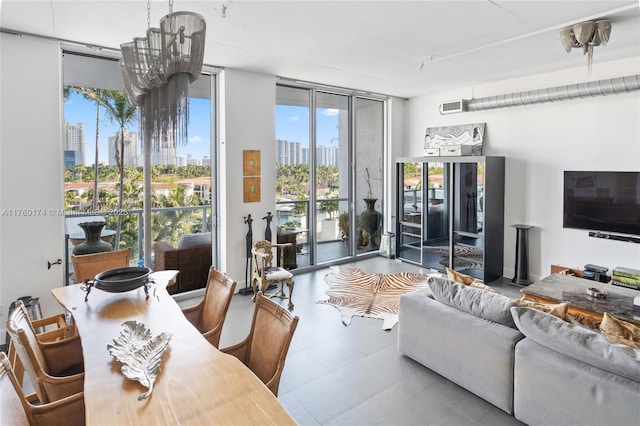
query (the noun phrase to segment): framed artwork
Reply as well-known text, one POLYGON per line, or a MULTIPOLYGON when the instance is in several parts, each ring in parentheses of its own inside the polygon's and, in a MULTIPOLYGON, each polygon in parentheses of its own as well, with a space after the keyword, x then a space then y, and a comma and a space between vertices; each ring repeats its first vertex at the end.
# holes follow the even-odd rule
POLYGON ((244 201, 245 203, 256 202, 260 202, 260 177, 244 177, 243 185, 244 201))
POLYGON ((243 176, 259 176, 261 172, 260 155, 260 150, 243 150, 243 176))
POLYGON ((466 148, 470 155, 481 155, 484 139, 485 123, 476 123, 472 124, 457 125, 442 127, 427 128, 425 133, 424 150, 431 149, 440 149, 458 146, 466 148))

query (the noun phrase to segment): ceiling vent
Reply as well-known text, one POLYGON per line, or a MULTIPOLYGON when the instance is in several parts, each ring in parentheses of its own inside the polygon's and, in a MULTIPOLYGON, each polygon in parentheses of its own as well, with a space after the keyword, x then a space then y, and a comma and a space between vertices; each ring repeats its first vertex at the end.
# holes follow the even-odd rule
POLYGON ((454 113, 458 113, 466 111, 466 106, 467 100, 457 100, 444 102, 440 104, 439 109, 441 115, 449 114, 454 113))

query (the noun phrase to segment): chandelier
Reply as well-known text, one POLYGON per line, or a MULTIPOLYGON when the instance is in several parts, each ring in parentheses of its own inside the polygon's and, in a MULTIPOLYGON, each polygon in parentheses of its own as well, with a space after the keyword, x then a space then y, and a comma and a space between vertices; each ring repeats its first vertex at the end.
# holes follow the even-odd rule
POLYGON ((564 29, 560 33, 561 41, 568 54, 574 48, 582 48, 584 53, 588 59, 588 70, 591 72, 593 57, 593 49, 595 46, 604 45, 609 41, 611 30, 611 24, 609 20, 600 20, 596 21, 589 21, 578 23, 564 29))
POLYGON ((199 78, 203 64, 206 24, 202 16, 192 12, 173 12, 172 0, 169 1, 170 13, 161 19, 159 28, 150 28, 150 1, 147 2, 147 19, 148 29, 145 37, 134 38, 133 41, 121 44, 122 58, 119 62, 127 100, 130 104, 140 108, 142 138, 145 149, 184 145, 187 141, 187 128, 189 117, 189 84, 199 78))

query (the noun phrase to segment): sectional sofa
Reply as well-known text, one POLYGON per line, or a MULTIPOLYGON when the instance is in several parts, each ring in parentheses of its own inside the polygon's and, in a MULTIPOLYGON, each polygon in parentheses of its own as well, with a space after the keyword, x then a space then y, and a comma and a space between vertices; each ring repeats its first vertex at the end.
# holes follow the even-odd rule
POLYGON ((480 397, 529 425, 640 425, 640 351, 625 345, 610 343, 599 333, 565 321, 552 315, 532 308, 518 307, 516 301, 505 296, 439 278, 430 278, 429 287, 402 296, 399 303, 398 348, 400 352, 480 397))

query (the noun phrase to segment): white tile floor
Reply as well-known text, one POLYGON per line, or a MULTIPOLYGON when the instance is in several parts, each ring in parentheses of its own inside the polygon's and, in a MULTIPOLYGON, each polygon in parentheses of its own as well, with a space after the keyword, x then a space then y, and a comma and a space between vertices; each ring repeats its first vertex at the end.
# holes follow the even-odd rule
MULTIPOLYGON (((279 399, 301 425, 517 425, 522 424, 513 417, 399 353, 396 346, 397 326, 390 331, 382 331, 382 320, 354 317, 351 326, 342 325, 340 312, 335 307, 315 302, 325 299, 327 286, 323 279, 329 270, 323 269, 297 275, 293 300, 295 304, 294 314, 300 317, 300 321, 292 342, 281 381, 279 399)), ((253 310, 250 296, 236 294, 233 298, 222 333, 221 348, 242 340, 248 332, 253 310)), ((420 267, 380 257, 350 263, 368 272, 393 273, 398 271, 419 272, 420 267)), ((502 292, 514 297, 519 297, 519 290, 507 284, 507 280, 493 284, 502 292)), ((184 307, 195 301, 188 300, 179 303, 184 307)))

